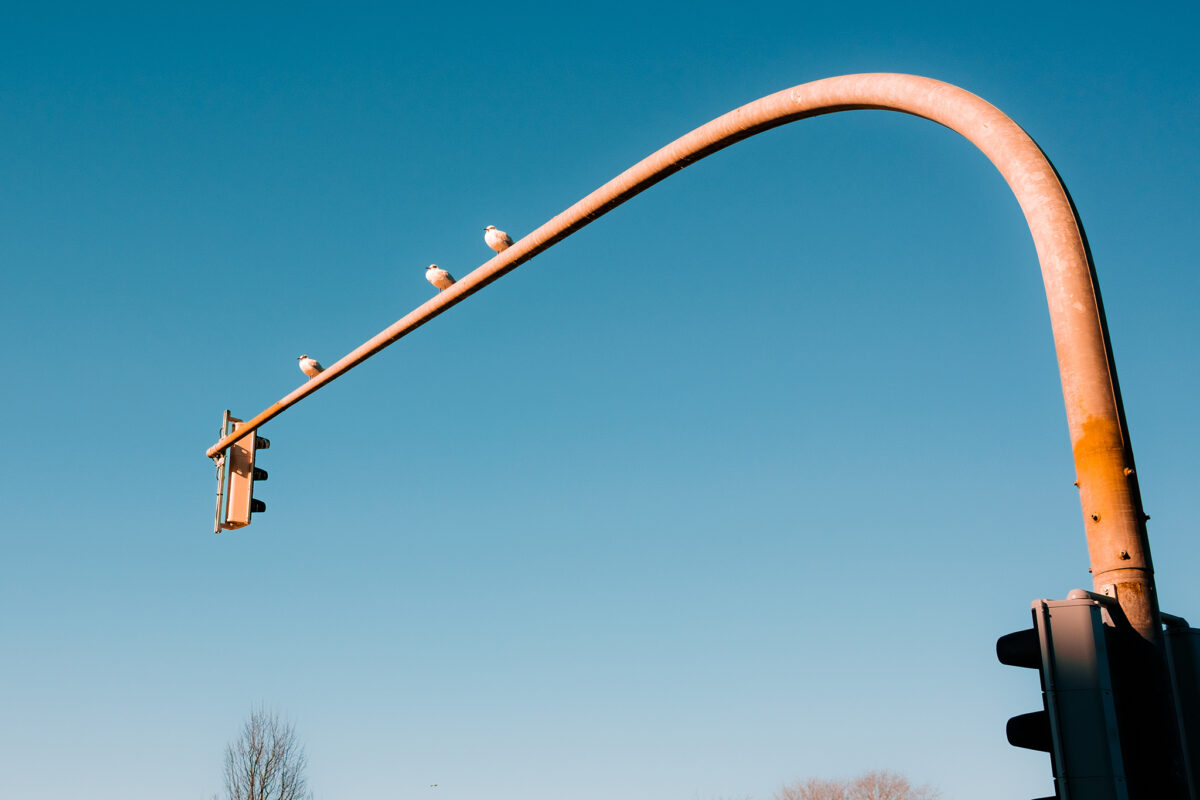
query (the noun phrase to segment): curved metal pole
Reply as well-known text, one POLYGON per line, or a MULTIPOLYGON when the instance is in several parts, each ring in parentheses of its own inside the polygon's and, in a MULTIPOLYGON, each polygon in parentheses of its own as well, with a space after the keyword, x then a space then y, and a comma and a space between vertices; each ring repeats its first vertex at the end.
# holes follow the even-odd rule
POLYGON ((990 159, 1013 190, 1029 226, 1041 264, 1057 354, 1096 591, 1117 598, 1134 627, 1146 638, 1157 643, 1161 626, 1143 510, 1104 318, 1087 244, 1071 201, 1055 170, 1031 138, 1007 116, 980 98, 950 84, 912 75, 878 73, 842 76, 800 85, 756 100, 703 125, 641 161, 514 244, 329 367, 210 448, 206 455, 214 458, 237 437, 256 428, 390 344, 640 192, 707 155, 760 132, 804 118, 853 109, 894 110, 930 119, 962 134, 990 159))

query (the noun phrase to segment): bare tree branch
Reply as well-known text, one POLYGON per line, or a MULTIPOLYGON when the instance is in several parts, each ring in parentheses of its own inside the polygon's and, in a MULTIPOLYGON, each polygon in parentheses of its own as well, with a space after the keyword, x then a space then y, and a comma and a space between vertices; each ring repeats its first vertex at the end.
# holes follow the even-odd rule
POLYGON ((883 770, 874 770, 848 780, 831 780, 812 778, 784 786, 774 796, 774 800, 939 800, 940 794, 937 789, 929 785, 913 786, 905 776, 883 770))
POLYGON ((775 800, 846 800, 846 786, 844 781, 837 781, 813 778, 782 787, 775 795, 775 800))
POLYGON ((851 781, 848 787, 848 800, 937 800, 938 791, 927 785, 914 787, 907 778, 902 775, 881 770, 877 770, 866 773, 851 781))
POLYGON ((227 800, 309 800, 311 796, 304 773, 307 765, 305 753, 297 738, 294 726, 281 721, 278 715, 265 709, 254 709, 237 740, 226 747, 224 776, 227 800))

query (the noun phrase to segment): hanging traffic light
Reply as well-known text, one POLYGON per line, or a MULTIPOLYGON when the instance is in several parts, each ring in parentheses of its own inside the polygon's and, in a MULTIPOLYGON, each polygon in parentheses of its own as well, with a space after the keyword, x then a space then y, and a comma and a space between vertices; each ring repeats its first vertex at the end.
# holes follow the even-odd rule
MULTIPOLYGON (((257 450, 270 448, 269 439, 258 436, 254 430, 233 442, 227 450, 216 459, 218 487, 215 532, 239 528, 250 524, 252 514, 264 512, 267 508, 264 502, 253 497, 253 489, 256 481, 265 481, 268 477, 267 472, 255 465, 257 450)), ((236 431, 245 423, 233 417, 226 410, 222 425, 222 435, 236 431)))
POLYGON ((1032 603, 1033 628, 1007 634, 996 642, 997 655, 1002 664, 1040 670, 1043 710, 1010 718, 1007 727, 1007 737, 1011 745, 1050 753, 1056 794, 1043 800, 1129 800, 1108 653, 1108 636, 1100 602, 1077 590, 1066 601, 1036 600, 1032 603))

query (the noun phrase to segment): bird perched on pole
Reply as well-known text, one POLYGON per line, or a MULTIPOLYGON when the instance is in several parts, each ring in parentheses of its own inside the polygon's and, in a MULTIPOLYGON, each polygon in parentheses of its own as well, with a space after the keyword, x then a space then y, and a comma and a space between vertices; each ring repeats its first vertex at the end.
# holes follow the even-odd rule
POLYGON ((444 290, 449 288, 455 283, 455 279, 451 276, 449 272, 435 264, 431 264, 426 269, 426 279, 439 290, 444 290))
POLYGON ((298 357, 298 364, 301 371, 310 378, 316 377, 324 368, 319 362, 305 354, 298 357))
POLYGON ((484 235, 485 241, 489 247, 498 253, 502 251, 513 244, 513 240, 506 232, 499 230, 494 225, 490 225, 485 228, 484 235))

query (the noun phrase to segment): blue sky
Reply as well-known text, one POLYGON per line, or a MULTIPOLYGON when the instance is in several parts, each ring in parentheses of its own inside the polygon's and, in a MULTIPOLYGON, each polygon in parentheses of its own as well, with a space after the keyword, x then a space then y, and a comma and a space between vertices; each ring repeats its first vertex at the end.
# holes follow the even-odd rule
POLYGON ((736 106, 789 86, 848 72, 905 71, 956 83, 997 105, 1034 136, 1064 177, 1087 228, 1101 281, 1145 500, 1164 611, 1200 617, 1195 521, 1200 281, 1192 241, 1198 209, 1196 6, 1178 2, 1132 13, 1127 4, 692 5, 638 3, 579 9, 517 5, 159 8, 157 4, 7 9, 0 35, 0 322, 9 359, 0 405, 6 424, 0 612, 0 796, 33 800, 207 798, 219 791, 222 749, 255 704, 290 717, 307 746, 316 797, 765 800, 786 781, 887 767, 940 786, 948 798, 1005 799, 1050 793, 1048 758, 1006 745, 1004 720, 1037 705, 1036 676, 995 662, 994 638, 1028 624, 1028 602, 1091 583, 1039 267, 1019 209, 999 175, 969 143, 931 122, 878 111, 811 119, 757 136, 676 175, 536 259, 267 425, 265 512, 248 529, 213 537, 211 444, 223 409, 251 416, 298 385, 300 352, 331 362, 431 296, 422 269, 434 261, 460 276, 486 260, 484 224, 523 235, 658 147, 736 106))

